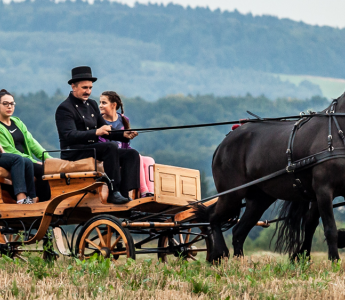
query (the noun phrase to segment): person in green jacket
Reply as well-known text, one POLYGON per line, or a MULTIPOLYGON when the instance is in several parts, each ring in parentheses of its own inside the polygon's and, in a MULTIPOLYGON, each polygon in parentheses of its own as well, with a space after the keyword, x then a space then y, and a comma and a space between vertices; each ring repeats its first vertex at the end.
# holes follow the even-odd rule
MULTIPOLYGON (((7 153, 19 154, 20 155, 31 160, 34 168, 34 174, 36 178, 36 192, 40 201, 45 201, 49 200, 51 196, 49 184, 47 181, 42 180, 43 172, 43 166, 41 161, 43 158, 43 152, 46 151, 33 137, 23 122, 17 117, 12 116, 14 112, 16 103, 14 102, 14 98, 9 92, 4 89, 0 90, 0 144, 7 153)), ((45 152, 45 159, 52 157, 49 154, 45 152)))

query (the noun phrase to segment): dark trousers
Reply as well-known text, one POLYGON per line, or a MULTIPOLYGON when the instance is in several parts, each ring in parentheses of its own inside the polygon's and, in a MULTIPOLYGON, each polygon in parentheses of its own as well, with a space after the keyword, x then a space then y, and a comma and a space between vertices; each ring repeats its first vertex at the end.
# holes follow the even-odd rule
POLYGON ((96 151, 96 159, 103 162, 105 172, 112 182, 112 186, 109 184, 110 191, 113 187, 113 191, 119 191, 124 197, 128 197, 128 191, 139 188, 140 184, 139 180, 140 160, 139 153, 133 149, 118 149, 117 143, 113 142, 106 142, 104 143, 97 143, 90 145, 84 145, 70 146, 74 149, 80 149, 80 151, 69 151, 61 153, 61 158, 73 161, 94 156, 93 147, 96 151))
POLYGON ((36 198, 34 179, 34 165, 30 159, 22 157, 22 156, 15 154, 6 153, 2 153, 0 157, 0 167, 3 167, 11 173, 13 189, 14 189, 14 194, 17 195, 20 193, 24 193, 28 196, 32 198, 36 198))
POLYGON ((34 175, 36 179, 36 192, 40 202, 50 200, 51 196, 50 186, 49 185, 48 181, 44 181, 42 178, 43 174, 43 165, 35 163, 33 163, 34 175))

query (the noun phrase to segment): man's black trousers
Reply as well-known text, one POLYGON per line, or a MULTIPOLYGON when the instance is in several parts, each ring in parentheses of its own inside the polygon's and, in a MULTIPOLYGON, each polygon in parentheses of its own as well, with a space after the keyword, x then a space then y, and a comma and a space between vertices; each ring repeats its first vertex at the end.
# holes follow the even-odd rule
POLYGON ((113 191, 119 191, 124 197, 128 197, 128 191, 139 188, 140 184, 140 160, 139 153, 133 149, 118 149, 117 143, 113 142, 105 142, 103 143, 96 143, 89 145, 77 145, 69 147, 72 149, 77 149, 80 151, 63 151, 61 154, 61 158, 67 160, 74 161, 89 157, 94 157, 93 147, 96 151, 96 159, 103 162, 105 172, 113 183, 113 191))

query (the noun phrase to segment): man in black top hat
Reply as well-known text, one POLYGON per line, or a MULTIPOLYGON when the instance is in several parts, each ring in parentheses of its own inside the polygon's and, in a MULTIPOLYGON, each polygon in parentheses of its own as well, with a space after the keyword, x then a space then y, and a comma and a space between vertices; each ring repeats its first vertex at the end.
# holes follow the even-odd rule
POLYGON ((61 158, 72 161, 94 156, 94 148, 96 151, 96 159, 104 162, 104 169, 111 182, 108 183, 109 191, 108 203, 121 204, 126 203, 131 200, 128 196, 128 191, 139 188, 139 168, 140 160, 138 152, 133 149, 118 149, 117 143, 111 142, 99 143, 98 139, 100 136, 110 140, 127 142, 137 136, 137 132, 130 131, 118 132, 110 132, 111 126, 106 123, 100 113, 96 101, 89 99, 92 89, 93 83, 98 79, 92 76, 91 68, 86 66, 72 68, 72 78, 67 82, 72 86, 72 91, 67 99, 58 106, 55 117, 60 141, 60 148, 66 150, 71 149, 70 151, 62 151, 61 158), (80 149, 80 151, 73 151, 72 149, 80 149))

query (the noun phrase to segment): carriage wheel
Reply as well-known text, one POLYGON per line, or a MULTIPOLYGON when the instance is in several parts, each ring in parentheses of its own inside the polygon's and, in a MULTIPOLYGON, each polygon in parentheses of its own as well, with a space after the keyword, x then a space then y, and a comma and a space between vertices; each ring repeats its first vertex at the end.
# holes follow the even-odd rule
POLYGON ((163 262, 167 262, 169 257, 175 257, 185 259, 189 261, 195 261, 199 259, 208 259, 209 255, 209 239, 206 232, 207 228, 201 227, 200 228, 196 228, 180 229, 178 233, 173 233, 160 236, 158 240, 158 248, 168 250, 168 253, 158 253, 158 259, 163 262))
POLYGON ((0 234, 0 243, 4 243, 13 242, 19 241, 20 237, 20 236, 19 232, 18 234, 0 234))
POLYGON ((16 242, 22 242, 23 232, 18 233, 8 234, 0 234, 0 245, 9 245, 4 247, 5 249, 1 250, 1 254, 3 254, 13 259, 17 258, 23 261, 27 262, 27 258, 21 254, 25 252, 28 253, 37 253, 42 254, 42 259, 51 261, 56 260, 59 256, 55 251, 52 243, 52 239, 50 239, 51 242, 50 247, 47 247, 47 242, 43 242, 43 247, 47 250, 29 249, 21 249, 22 245, 13 245, 11 246, 7 243, 16 242))
MULTIPOLYGON (((21 254, 25 251, 16 246, 12 248, 9 247, 8 250, 2 250, 1 253, 13 259, 16 258, 20 259, 21 260, 26 261, 26 260, 21 254)), ((17 233, 5 234, 0 233, 0 244, 6 244, 10 242, 16 242, 21 241, 21 237, 22 235, 21 233, 17 233)))
POLYGON ((100 215, 91 219, 84 225, 79 234, 76 245, 76 252, 81 259, 86 259, 91 257, 95 252, 108 259, 112 254, 113 260, 117 260, 130 258, 135 259, 135 251, 133 239, 129 231, 121 226, 121 222, 116 217, 109 215, 100 215))

